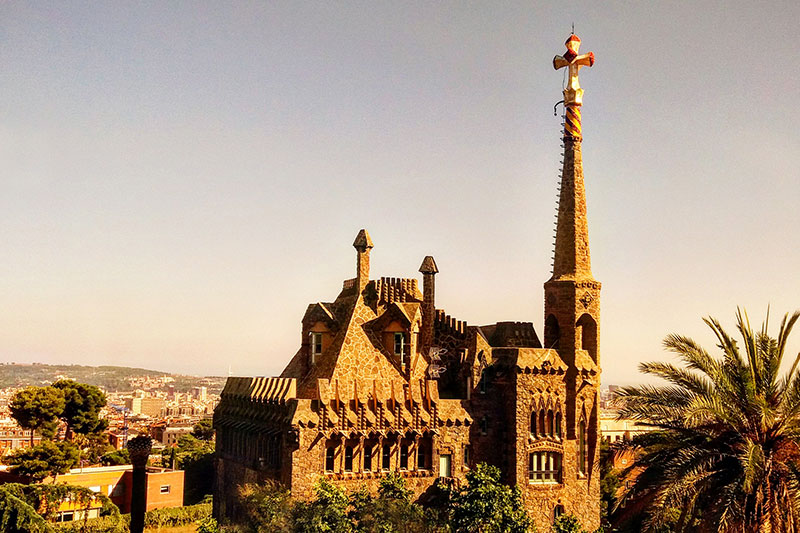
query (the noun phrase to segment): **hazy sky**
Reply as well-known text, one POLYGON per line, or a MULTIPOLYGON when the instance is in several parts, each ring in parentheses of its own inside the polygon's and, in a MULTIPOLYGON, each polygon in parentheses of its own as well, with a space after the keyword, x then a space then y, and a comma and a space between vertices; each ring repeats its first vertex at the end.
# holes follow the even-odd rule
MULTIPOLYGON (((434 255, 438 264, 436 305, 473 325, 505 320, 531 320, 542 335, 542 285, 550 274, 561 129, 552 107, 561 98, 562 74, 551 66, 574 22, 585 51, 596 53, 595 67, 582 70, 585 169, 594 275, 602 283, 601 357, 605 384, 638 381, 637 362, 665 357, 660 340, 669 332, 689 333, 713 348, 700 317, 713 314, 732 328, 736 305, 744 305, 758 324, 771 303, 774 318, 800 306, 800 132, 800 39, 798 2, 413 2, 2 2, 0 10, 0 361, 128 365, 199 374, 277 374, 299 347, 301 317, 308 303, 332 300, 355 271, 354 236, 364 226, 373 237, 372 276, 415 276, 423 255, 434 255)), ((800 350, 800 328, 790 349, 800 350)))

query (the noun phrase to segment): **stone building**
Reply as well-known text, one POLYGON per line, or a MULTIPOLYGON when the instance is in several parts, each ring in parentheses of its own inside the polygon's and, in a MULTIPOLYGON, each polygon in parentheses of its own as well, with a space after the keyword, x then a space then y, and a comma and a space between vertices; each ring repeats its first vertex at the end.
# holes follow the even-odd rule
POLYGON ((592 54, 577 55, 578 37, 570 36, 566 55, 555 57, 554 66, 570 68, 570 86, 564 91, 566 112, 563 163, 552 276, 545 283, 543 340, 530 322, 500 322, 480 327, 455 318, 435 306, 435 278, 439 270, 432 256, 425 257, 420 268, 422 288, 416 278, 370 278, 370 254, 374 244, 364 229, 355 238, 356 262, 355 277, 345 280, 335 300, 310 304, 301 321, 299 349, 279 377, 229 377, 214 415, 218 455, 214 510, 217 517, 235 517, 236 486, 273 478, 288 486, 296 497, 309 497, 320 476, 350 490, 365 485, 374 490, 386 472, 399 472, 417 496, 423 497, 439 477, 461 480, 468 470, 483 461, 501 468, 506 482, 521 487, 526 507, 540 530, 548 529, 555 515, 566 512, 577 515, 589 531, 599 527, 598 417, 600 285, 591 274, 580 136, 581 91, 577 84, 577 70, 594 62, 592 54))

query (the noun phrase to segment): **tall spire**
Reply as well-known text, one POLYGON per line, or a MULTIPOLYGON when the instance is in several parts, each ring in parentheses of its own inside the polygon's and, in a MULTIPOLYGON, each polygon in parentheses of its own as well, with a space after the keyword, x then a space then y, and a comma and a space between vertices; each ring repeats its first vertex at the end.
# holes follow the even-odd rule
POLYGON ((555 56, 553 63, 555 69, 568 68, 569 82, 563 92, 565 111, 564 133, 563 137, 564 149, 564 158, 562 170, 552 279, 591 279, 591 266, 587 225, 585 192, 581 151, 581 110, 583 91, 579 86, 578 74, 581 67, 594 65, 594 53, 579 55, 580 39, 572 33, 565 43, 567 50, 563 56, 555 56))

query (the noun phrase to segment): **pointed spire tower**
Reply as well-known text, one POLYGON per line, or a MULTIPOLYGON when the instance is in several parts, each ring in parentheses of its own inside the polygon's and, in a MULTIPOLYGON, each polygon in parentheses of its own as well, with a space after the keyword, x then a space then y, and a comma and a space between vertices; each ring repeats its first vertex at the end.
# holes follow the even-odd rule
MULTIPOLYGON (((599 373, 599 308, 600 284, 592 277, 586 211, 586 203, 581 148, 581 109, 583 93, 578 81, 578 73, 581 67, 591 67, 595 61, 592 53, 579 55, 580 39, 572 33, 566 41, 567 52, 553 59, 554 69, 568 68, 569 83, 563 92, 564 97, 565 115, 563 138, 564 156, 561 179, 552 277, 545 284, 545 347, 556 349, 569 368, 572 383, 570 387, 575 391, 575 380, 590 367, 599 373)), ((573 403, 567 411, 574 425, 577 406, 573 403)))

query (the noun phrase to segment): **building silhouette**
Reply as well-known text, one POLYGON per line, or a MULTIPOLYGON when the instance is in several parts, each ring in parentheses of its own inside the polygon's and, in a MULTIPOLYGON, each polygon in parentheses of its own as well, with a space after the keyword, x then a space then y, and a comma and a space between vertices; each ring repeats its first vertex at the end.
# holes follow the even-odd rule
POLYGON ((500 322, 486 326, 471 325, 438 309, 435 297, 436 262, 429 255, 421 263, 422 288, 416 278, 370 278, 370 255, 373 244, 367 231, 361 229, 353 244, 356 251, 355 277, 345 280, 335 300, 310 304, 301 321, 299 349, 279 377, 229 377, 214 415, 218 451, 214 512, 217 517, 236 517, 236 486, 271 479, 282 482, 299 498, 311 497, 316 479, 323 477, 344 488, 355 489, 365 484, 373 491, 388 472, 399 472, 415 495, 423 498, 439 477, 461 480, 480 461, 499 466, 505 482, 521 487, 525 506, 539 529, 547 530, 555 517, 564 512, 577 515, 589 531, 599 527, 598 419, 600 286, 591 273, 581 148, 580 108, 583 94, 577 83, 578 68, 593 64, 593 54, 577 55, 579 40, 573 34, 567 41, 567 53, 554 59, 554 67, 569 67, 570 83, 565 92, 564 162, 561 175, 553 270, 545 284, 543 339, 530 322, 500 322))

